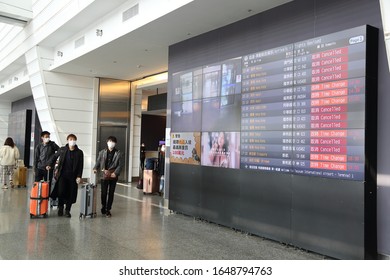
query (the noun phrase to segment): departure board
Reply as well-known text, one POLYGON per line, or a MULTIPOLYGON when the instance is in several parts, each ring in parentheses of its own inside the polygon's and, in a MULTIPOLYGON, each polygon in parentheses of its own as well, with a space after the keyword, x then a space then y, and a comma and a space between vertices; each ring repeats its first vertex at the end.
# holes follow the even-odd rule
MULTIPOLYGON (((365 123, 367 87, 366 83, 367 27, 363 26, 242 56, 172 74, 172 132, 178 133, 191 132, 200 132, 204 135, 225 133, 234 135, 234 161, 240 159, 234 168, 288 173, 360 181, 364 180, 365 154, 365 123)), ((212 147, 209 141, 202 144, 203 154, 212 147)), ((204 160, 201 165, 211 166, 204 160)), ((208 137, 202 137, 203 142, 208 137)))
POLYGON ((361 27, 243 56, 242 61, 241 153, 240 167, 244 169, 263 170, 278 172, 288 172, 304 175, 356 180, 364 180, 364 143, 365 115, 366 29, 361 27))

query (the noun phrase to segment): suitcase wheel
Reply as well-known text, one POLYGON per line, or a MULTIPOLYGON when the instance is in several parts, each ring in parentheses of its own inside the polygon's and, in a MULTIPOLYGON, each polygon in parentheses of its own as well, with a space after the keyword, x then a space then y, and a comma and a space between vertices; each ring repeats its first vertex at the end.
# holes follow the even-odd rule
POLYGON ((44 215, 43 213, 43 218, 47 218, 47 213, 45 213, 44 215))

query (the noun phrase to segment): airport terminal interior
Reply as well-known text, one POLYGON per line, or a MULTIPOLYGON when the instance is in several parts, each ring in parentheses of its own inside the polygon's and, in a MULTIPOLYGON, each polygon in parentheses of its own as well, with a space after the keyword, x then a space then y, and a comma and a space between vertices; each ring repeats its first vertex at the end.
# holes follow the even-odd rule
MULTIPOLYGON (((125 184, 119 183, 116 190, 111 218, 107 218, 99 212, 95 218, 88 217, 80 219, 80 201, 73 205, 71 210, 72 218, 59 217, 57 207, 50 208, 47 218, 29 218, 29 195, 31 187, 14 188, 0 191, 0 243, 1 247, 0 259, 7 260, 186 260, 281 260, 321 260, 330 258, 322 255, 239 231, 234 230, 182 214, 174 213, 168 209, 166 200, 160 195, 144 195, 142 191, 136 188, 136 184, 125 184)), ((32 177, 29 173, 28 186, 32 185, 32 177)))
MULTIPOLYGON (((0 147, 12 138, 21 155, 15 162, 14 187, 0 185, 0 260, 170 260, 246 259, 251 260, 388 260, 390 256, 390 123, 390 0, 190 0, 0 0, 0 147), (70 212, 72 218, 58 215, 58 206, 48 207, 48 215, 34 217, 30 211, 40 211, 47 199, 34 185, 36 147, 43 141, 42 131, 50 132, 50 139, 70 154, 68 137, 77 138, 77 146, 83 152, 82 181, 78 186, 78 197, 70 212), (109 218, 100 212, 101 185, 93 171, 100 151, 106 149, 113 136, 117 139, 115 148, 121 152, 121 169, 109 218), (97 183, 96 194, 88 199, 83 198, 85 182, 97 183), (96 215, 84 217, 82 211, 96 211, 96 215)), ((9 175, 9 168, 1 166, 0 180, 9 175)))

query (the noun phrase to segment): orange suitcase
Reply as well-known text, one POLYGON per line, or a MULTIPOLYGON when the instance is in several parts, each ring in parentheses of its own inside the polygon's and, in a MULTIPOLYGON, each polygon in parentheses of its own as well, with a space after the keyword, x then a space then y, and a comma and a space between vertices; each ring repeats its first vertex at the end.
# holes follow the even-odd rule
POLYGON ((33 186, 31 190, 30 199, 30 218, 37 217, 42 217, 46 218, 47 216, 48 209, 49 193, 49 183, 45 181, 42 181, 38 182, 34 182, 33 186))

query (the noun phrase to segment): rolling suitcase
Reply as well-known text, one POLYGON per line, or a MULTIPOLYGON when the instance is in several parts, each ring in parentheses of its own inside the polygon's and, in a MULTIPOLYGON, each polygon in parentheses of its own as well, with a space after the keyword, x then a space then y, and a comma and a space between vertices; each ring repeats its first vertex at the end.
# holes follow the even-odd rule
POLYGON ((17 185, 19 188, 22 187, 27 187, 27 167, 23 166, 21 166, 17 168, 18 177, 18 181, 17 185))
POLYGON ((158 176, 157 172, 153 170, 149 170, 145 169, 143 175, 143 193, 145 194, 149 194, 158 193, 159 191, 159 187, 158 176))
POLYGON ((96 184, 88 183, 82 185, 81 190, 80 214, 79 219, 89 217, 93 218, 97 216, 96 207, 96 200, 97 188, 96 184))
MULTIPOLYGON (((57 207, 58 207, 59 203, 59 201, 58 197, 55 199, 54 199, 51 197, 49 197, 49 202, 50 202, 49 204, 50 208, 57 207)), ((50 186, 50 192, 51 194, 55 186, 57 180, 54 178, 52 178, 50 186)))
POLYGON ((31 190, 30 199, 30 218, 38 217, 42 217, 46 218, 47 216, 48 209, 49 193, 49 183, 45 181, 42 181, 38 182, 34 182, 33 186, 31 190))

